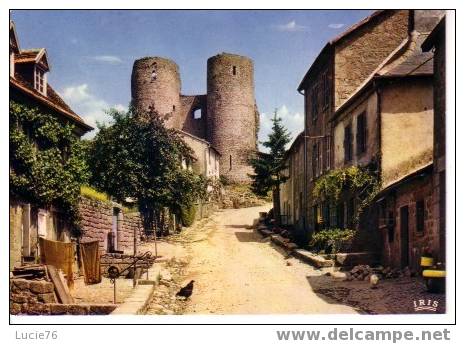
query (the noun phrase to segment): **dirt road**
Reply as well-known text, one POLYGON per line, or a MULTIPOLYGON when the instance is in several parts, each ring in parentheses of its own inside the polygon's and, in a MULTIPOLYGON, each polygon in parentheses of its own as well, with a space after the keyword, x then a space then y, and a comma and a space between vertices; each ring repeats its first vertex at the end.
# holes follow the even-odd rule
POLYGON ((194 291, 183 313, 198 314, 299 314, 332 313, 357 313, 349 306, 328 303, 312 290, 309 280, 312 276, 320 276, 321 272, 293 258, 283 259, 283 254, 279 252, 250 227, 260 211, 267 211, 270 206, 225 210, 216 214, 200 229, 193 233, 186 248, 191 259, 183 283, 195 279, 194 291))

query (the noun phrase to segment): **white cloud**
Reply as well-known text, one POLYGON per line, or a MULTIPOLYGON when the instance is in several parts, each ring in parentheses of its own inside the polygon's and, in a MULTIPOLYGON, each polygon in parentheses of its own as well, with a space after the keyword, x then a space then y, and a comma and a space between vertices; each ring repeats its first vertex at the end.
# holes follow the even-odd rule
MULTIPOLYGON (((84 121, 95 128, 97 123, 107 123, 112 119, 105 112, 107 109, 114 108, 120 111, 125 111, 126 107, 121 104, 110 105, 106 101, 95 96, 90 92, 87 84, 82 84, 80 85, 66 87, 61 93, 63 98, 72 109, 84 119, 84 121)), ((86 134, 90 137, 94 136, 98 130, 94 130, 90 133, 86 134)))
MULTIPOLYGON (((304 115, 299 112, 292 112, 288 109, 286 105, 282 105, 277 111, 278 117, 282 118, 282 123, 288 130, 291 134, 292 139, 288 146, 289 147, 292 143, 295 138, 304 128, 304 115)), ((261 142, 266 141, 271 131, 272 125, 272 119, 275 113, 266 113, 262 112, 260 115, 260 122, 259 141, 261 142)), ((263 149, 263 146, 259 147, 263 149)))
POLYGON ((113 64, 119 64, 123 62, 118 56, 108 55, 100 55, 92 57, 93 60, 104 63, 113 64))
POLYGON ((336 29, 343 28, 341 27, 345 26, 345 24, 339 23, 332 23, 328 25, 329 28, 336 29))
POLYGON ((293 20, 285 24, 279 25, 276 26, 276 27, 278 31, 287 32, 292 32, 303 31, 307 29, 307 26, 297 24, 295 20, 293 20))

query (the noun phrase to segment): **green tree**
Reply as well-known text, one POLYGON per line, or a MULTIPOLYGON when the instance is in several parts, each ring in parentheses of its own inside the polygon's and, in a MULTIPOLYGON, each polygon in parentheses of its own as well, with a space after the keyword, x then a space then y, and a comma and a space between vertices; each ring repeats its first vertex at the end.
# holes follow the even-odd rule
POLYGON ((113 117, 113 123, 109 126, 99 125, 99 132, 91 143, 89 150, 89 164, 92 174, 90 181, 92 185, 110 195, 119 202, 123 202, 129 197, 135 199, 143 218, 143 222, 146 232, 150 233, 157 224, 160 214, 164 214, 163 208, 168 207, 172 213, 179 214, 182 208, 189 207, 198 199, 204 197, 205 189, 203 179, 190 170, 182 167, 182 160, 189 161, 193 160, 193 151, 186 145, 178 131, 167 128, 164 124, 164 119, 155 112, 138 113, 131 107, 128 112, 121 112, 113 109, 108 112, 113 117))
POLYGON ((85 159, 85 145, 73 131, 73 126, 69 124, 63 124, 54 116, 35 107, 10 101, 9 118, 10 163, 9 180, 11 197, 27 201, 39 206, 48 207, 53 205, 63 212, 71 226, 74 235, 79 235, 79 215, 77 207, 81 184, 85 183, 88 178, 88 171, 85 159))
POLYGON ((275 110, 272 122, 272 129, 266 142, 262 142, 263 146, 268 149, 268 152, 257 152, 255 156, 250 159, 250 163, 254 170, 254 174, 250 175, 252 179, 252 191, 259 196, 264 196, 271 190, 273 194, 273 207, 275 220, 279 221, 280 209, 279 186, 287 180, 287 177, 283 175, 282 171, 287 168, 284 162, 284 157, 287 145, 291 140, 290 134, 282 123, 282 119, 277 114, 277 110, 275 110))

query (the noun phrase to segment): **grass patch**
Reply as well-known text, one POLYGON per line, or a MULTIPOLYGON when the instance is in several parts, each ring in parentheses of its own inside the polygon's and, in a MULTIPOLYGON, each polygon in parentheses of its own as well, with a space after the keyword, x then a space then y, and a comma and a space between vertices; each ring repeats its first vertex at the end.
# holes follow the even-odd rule
POLYGON ((81 196, 94 200, 104 202, 109 202, 110 200, 107 194, 98 191, 88 186, 81 186, 80 191, 81 196))

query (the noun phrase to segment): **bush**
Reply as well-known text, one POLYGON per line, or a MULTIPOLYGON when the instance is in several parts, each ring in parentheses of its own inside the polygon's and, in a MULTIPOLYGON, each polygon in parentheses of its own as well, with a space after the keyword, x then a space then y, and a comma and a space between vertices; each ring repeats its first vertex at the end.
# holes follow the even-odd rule
POLYGON ((109 197, 104 193, 98 191, 88 186, 81 186, 80 191, 81 196, 95 200, 103 202, 107 202, 109 201, 109 197))
POLYGON ((314 248, 318 251, 324 250, 326 254, 327 253, 332 253, 334 254, 340 252, 343 247, 350 244, 355 235, 356 230, 346 229, 327 229, 314 233, 310 242, 310 246, 314 248))
POLYGON ((189 227, 193 224, 195 220, 196 211, 196 207, 194 204, 189 207, 182 207, 181 210, 181 221, 184 226, 189 227))

